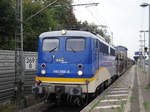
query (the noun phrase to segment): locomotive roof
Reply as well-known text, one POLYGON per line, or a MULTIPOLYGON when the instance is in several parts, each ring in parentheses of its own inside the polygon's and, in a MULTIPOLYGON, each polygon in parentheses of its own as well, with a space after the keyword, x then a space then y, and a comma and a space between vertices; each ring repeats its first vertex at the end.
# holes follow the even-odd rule
POLYGON ((62 31, 57 31, 45 32, 40 35, 40 38, 48 37, 52 37, 65 36, 75 36, 88 37, 93 37, 93 34, 89 32, 85 31, 76 31, 72 30, 74 31, 70 30, 67 30, 67 33, 64 35, 62 35, 62 31))
POLYGON ((111 45, 107 43, 103 40, 102 39, 103 37, 99 35, 97 36, 91 33, 92 32, 82 31, 68 30, 67 31, 65 35, 62 35, 62 31, 57 31, 45 32, 40 35, 39 38, 52 37, 58 37, 62 36, 60 37, 65 36, 78 37, 78 36, 81 37, 89 37, 94 38, 99 40, 107 45, 113 47, 111 45))

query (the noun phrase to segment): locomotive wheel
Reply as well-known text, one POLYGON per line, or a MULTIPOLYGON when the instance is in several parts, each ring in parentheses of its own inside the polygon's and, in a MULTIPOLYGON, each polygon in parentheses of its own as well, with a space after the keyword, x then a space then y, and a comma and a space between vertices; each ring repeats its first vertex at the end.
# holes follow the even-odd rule
POLYGON ((55 103, 56 104, 57 103, 56 94, 50 94, 47 99, 45 99, 44 103, 50 104, 51 103, 55 103))
POLYGON ((105 89, 109 86, 108 81, 107 79, 104 83, 104 89, 105 89))
POLYGON ((67 104, 67 99, 68 95, 67 94, 63 94, 61 97, 61 99, 63 103, 63 104, 67 104))
POLYGON ((104 89, 104 84, 103 83, 97 87, 95 93, 94 94, 94 98, 96 98, 104 89))

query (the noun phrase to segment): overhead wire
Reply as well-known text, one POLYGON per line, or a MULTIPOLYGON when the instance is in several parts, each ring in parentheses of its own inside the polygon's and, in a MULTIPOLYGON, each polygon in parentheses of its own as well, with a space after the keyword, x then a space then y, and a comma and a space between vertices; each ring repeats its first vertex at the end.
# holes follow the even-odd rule
POLYGON ((26 19, 25 22, 26 22, 31 19, 35 16, 37 15, 46 9, 50 6, 56 3, 58 0, 56 0, 52 2, 45 7, 40 10, 26 19))
MULTIPOLYGON (((111 31, 110 28, 107 26, 106 25, 102 25, 102 23, 100 22, 100 20, 99 20, 100 18, 97 18, 98 16, 95 16, 95 14, 89 8, 87 8, 89 14, 90 13, 94 20, 96 20, 97 23, 95 23, 97 25, 100 26, 101 25, 101 26, 105 26, 105 28, 109 29, 111 33, 111 31), (98 23, 98 24, 97 24, 98 23)), ((99 10, 97 9, 97 10, 99 10)))
MULTIPOLYGON (((95 12, 100 9, 97 8, 97 6, 93 8, 93 6, 91 10, 90 8, 92 7, 88 6, 83 7, 87 10, 84 11, 88 11, 86 12, 92 16, 90 17, 94 19, 92 20, 97 22, 92 22, 96 25, 102 25, 101 21, 100 23, 100 17, 99 19, 97 15, 95 15, 95 12), (93 12, 94 9, 94 14, 93 12), (95 9, 96 7, 96 11, 95 9)), ((82 4, 84 3, 85 4, 91 3, 91 0, 82 0, 82 3, 81 0, 79 0, 75 3, 82 4)), ((75 1, 76 0, 74 0, 74 1, 75 1)), ((75 10, 76 10, 76 9, 75 8, 75 10)), ((109 29, 110 29, 110 28, 109 27, 109 29)), ((110 32, 111 32, 111 31, 110 30, 110 32)))
MULTIPOLYGON (((91 17, 95 20, 96 20, 99 25, 101 24, 97 18, 89 8, 87 8, 88 11, 87 12, 91 14, 91 17)), ((95 24, 96 24, 96 23, 95 22, 95 24)))

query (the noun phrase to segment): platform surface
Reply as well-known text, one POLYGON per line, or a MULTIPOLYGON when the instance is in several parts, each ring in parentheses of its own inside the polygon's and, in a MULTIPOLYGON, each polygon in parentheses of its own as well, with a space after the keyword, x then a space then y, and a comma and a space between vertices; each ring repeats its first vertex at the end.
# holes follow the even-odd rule
POLYGON ((145 73, 143 70, 144 69, 137 65, 134 65, 126 72, 114 83, 107 89, 95 99, 87 106, 80 112, 150 112, 150 88, 148 85, 148 78, 147 69, 145 73))

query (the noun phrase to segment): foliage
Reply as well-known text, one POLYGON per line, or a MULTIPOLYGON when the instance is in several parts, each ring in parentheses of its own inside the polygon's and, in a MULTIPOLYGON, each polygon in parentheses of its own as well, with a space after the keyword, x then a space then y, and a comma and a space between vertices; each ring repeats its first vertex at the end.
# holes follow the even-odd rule
MULTIPOLYGON (((44 32, 52 30, 57 30, 63 28, 67 26, 78 25, 85 26, 97 33, 109 40, 109 37, 107 38, 104 32, 95 25, 93 24, 89 24, 86 22, 80 23, 82 22, 78 22, 73 12, 73 8, 71 7, 72 1, 73 0, 56 0, 58 1, 54 4, 50 6, 37 15, 31 18, 30 20, 26 21, 27 19, 45 7, 49 4, 55 1, 53 0, 23 0, 23 14, 24 42, 24 50, 27 51, 37 51, 38 37, 42 32, 44 32)), ((16 27, 15 11, 16 0, 0 0, 0 45, 0 49, 14 49, 15 43, 15 31, 16 27)))
MULTIPOLYGON (((71 5, 71 1, 61 0, 51 7, 51 6, 34 17, 28 21, 24 23, 24 48, 25 50, 36 51, 37 49, 38 37, 40 33, 45 32, 51 30, 55 30, 60 27, 64 27, 64 25, 72 24, 76 23, 76 20, 74 15, 72 11, 72 8, 67 8, 67 6, 71 5), (53 7, 57 5, 59 5, 59 7, 53 7), (30 41, 31 40, 33 41, 30 41)), ((32 15, 33 15, 37 12, 45 7, 49 4, 53 2, 55 0, 46 0, 41 2, 39 1, 32 2, 31 0, 24 0, 23 6, 24 13, 23 11, 24 16, 24 20, 25 20, 32 15)))
POLYGON ((14 10, 12 5, 12 1, 10 0, 0 0, 0 45, 1 49, 7 49, 9 45, 10 46, 12 47, 11 41, 13 41, 14 30, 15 28, 15 19, 14 10))
POLYGON ((7 103, 6 104, 0 105, 0 112, 19 112, 17 109, 16 105, 15 104, 11 104, 7 103))
POLYGON ((46 11, 45 11, 42 13, 41 13, 35 17, 34 17, 28 21, 25 21, 26 19, 37 12, 43 8, 43 5, 39 2, 33 2, 33 4, 31 0, 26 0, 26 1, 24 0, 23 7, 24 23, 24 50, 29 51, 29 50, 31 51, 35 51, 37 50, 37 46, 38 36, 41 32, 44 32, 48 30, 50 24, 49 24, 48 20, 48 16, 46 11))
POLYGON ((110 35, 105 34, 107 33, 107 29, 106 31, 102 31, 104 30, 98 28, 98 26, 94 24, 95 23, 90 24, 86 21, 82 22, 84 23, 79 22, 81 23, 77 23, 82 27, 87 29, 87 30, 92 32, 98 34, 104 38, 107 43, 110 43, 111 39, 110 41, 110 35))

